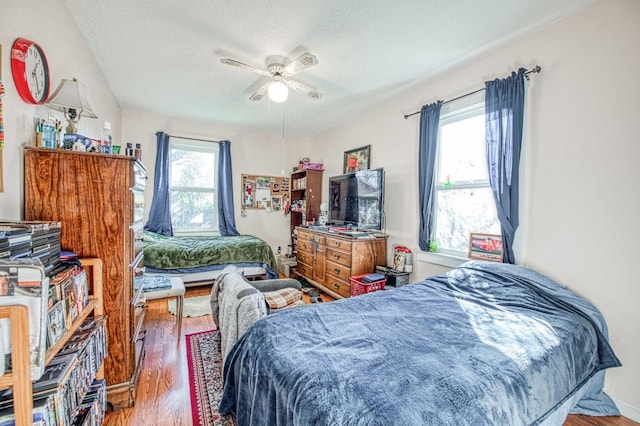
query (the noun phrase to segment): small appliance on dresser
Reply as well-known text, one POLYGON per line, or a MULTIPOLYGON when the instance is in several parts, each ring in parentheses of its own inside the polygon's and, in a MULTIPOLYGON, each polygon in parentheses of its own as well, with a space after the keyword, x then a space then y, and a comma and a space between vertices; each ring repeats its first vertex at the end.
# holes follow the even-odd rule
POLYGON ((103 259, 104 310, 108 317, 107 328, 108 356, 105 361, 105 376, 107 383, 107 400, 116 408, 130 407, 134 404, 136 384, 144 356, 144 303, 140 301, 142 287, 136 292, 134 283, 136 275, 141 275, 143 270, 143 234, 144 190, 146 182, 146 169, 136 157, 26 147, 24 151, 24 207, 26 220, 49 220, 62 222, 61 245, 63 249, 70 250, 85 258, 97 257, 103 259))

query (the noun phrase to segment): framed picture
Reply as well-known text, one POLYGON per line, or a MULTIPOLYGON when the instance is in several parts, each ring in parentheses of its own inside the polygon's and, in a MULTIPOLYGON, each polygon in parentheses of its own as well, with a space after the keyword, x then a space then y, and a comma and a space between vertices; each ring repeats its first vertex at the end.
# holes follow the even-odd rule
POLYGON ((343 174, 355 172, 362 170, 366 170, 370 168, 370 145, 344 152, 344 161, 343 174))
POLYGON ((502 240, 500 235, 492 234, 470 233, 468 258, 472 259, 499 262, 502 262, 503 258, 503 249, 502 240))
POLYGON ((271 199, 271 209, 275 211, 280 211, 282 208, 282 196, 272 196, 271 199))

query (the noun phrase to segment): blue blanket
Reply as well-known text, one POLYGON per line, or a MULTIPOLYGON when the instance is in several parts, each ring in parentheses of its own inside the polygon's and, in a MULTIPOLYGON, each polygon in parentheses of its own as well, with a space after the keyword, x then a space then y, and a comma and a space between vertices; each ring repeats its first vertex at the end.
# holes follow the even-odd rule
POLYGON ((229 354, 224 367, 224 393, 219 409, 222 414, 234 413, 239 425, 425 425, 538 424, 556 418, 559 408, 566 410, 566 402, 581 398, 572 411, 587 414, 617 415, 617 408, 602 391, 604 369, 621 365, 607 341, 607 331, 603 318, 593 305, 546 277, 522 267, 484 262, 469 262, 448 273, 396 289, 281 312, 257 321, 240 339, 229 354))

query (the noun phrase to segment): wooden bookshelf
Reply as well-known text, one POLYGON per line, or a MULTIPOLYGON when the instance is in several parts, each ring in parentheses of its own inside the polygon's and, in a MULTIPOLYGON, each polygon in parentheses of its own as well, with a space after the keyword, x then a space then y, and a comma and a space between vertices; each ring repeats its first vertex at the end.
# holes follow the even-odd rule
POLYGON ((30 362, 29 329, 29 314, 27 306, 21 305, 12 305, 10 306, 0 306, 0 318, 9 318, 11 322, 11 337, 12 351, 11 355, 13 371, 10 373, 5 373, 0 379, 0 389, 5 389, 13 387, 15 397, 14 410, 15 422, 16 426, 24 426, 32 424, 32 411, 33 407, 31 383, 30 362))
MULTIPOLYGON (((13 387, 14 401, 14 413, 16 426, 26 426, 32 424, 32 415, 33 405, 31 371, 29 335, 29 315, 27 306, 21 305, 12 305, 8 306, 0 306, 0 318, 9 318, 11 322, 11 337, 12 351, 11 355, 13 371, 0 377, 0 391, 13 387)), ((92 311, 95 316, 104 316, 104 308, 102 300, 102 261, 97 258, 80 259, 82 267, 91 269, 91 294, 89 302, 57 344, 46 350, 45 365, 49 363, 63 347, 92 311)), ((98 379, 104 377, 104 363, 96 375, 98 379)))

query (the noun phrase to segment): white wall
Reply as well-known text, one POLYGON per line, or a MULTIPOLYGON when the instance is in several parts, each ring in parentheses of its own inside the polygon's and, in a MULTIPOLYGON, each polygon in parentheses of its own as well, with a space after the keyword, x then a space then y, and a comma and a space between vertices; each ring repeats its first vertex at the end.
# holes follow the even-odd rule
MULTIPOLYGON (((505 76, 519 67, 542 66, 542 73, 533 75, 528 88, 528 127, 522 168, 525 179, 522 221, 517 237, 521 263, 545 273, 593 302, 604 314, 608 321, 612 344, 624 367, 608 370, 606 386, 611 396, 640 408, 640 334, 637 327, 640 322, 640 283, 635 252, 640 240, 640 167, 636 164, 640 158, 640 50, 640 3, 636 0, 606 0, 577 15, 496 50, 413 89, 381 107, 352 118, 348 124, 315 138, 309 146, 311 155, 325 158, 326 177, 341 173, 343 151, 371 143, 371 167, 384 167, 386 174, 386 216, 391 245, 400 243, 417 249, 417 148, 419 124, 418 115, 404 121, 403 114, 419 110, 421 106, 439 99, 446 100, 483 87, 484 81, 505 76)), ((413 281, 441 272, 444 268, 423 262, 414 265, 413 281)))
POLYGON ((99 119, 81 118, 78 127, 78 133, 91 137, 99 137, 105 120, 111 122, 114 137, 120 137, 120 122, 121 112, 99 68, 84 42, 79 30, 67 10, 63 0, 14 0, 2 2, 0 13, 0 43, 2 47, 2 65, 1 74, 5 92, 3 104, 5 139, 5 148, 3 154, 4 192, 0 194, 0 219, 20 219, 23 215, 23 165, 22 146, 35 144, 34 119, 53 113, 66 123, 61 113, 50 110, 43 106, 36 106, 25 103, 19 96, 16 90, 11 73, 10 54, 12 45, 16 38, 21 37, 37 42, 44 50, 48 61, 51 79, 51 93, 62 79, 75 77, 86 85, 88 100, 99 119))
POLYGON ((248 209, 246 217, 241 217, 241 174, 248 174, 274 176, 282 176, 282 170, 288 176, 292 168, 299 160, 298 152, 306 142, 289 138, 285 135, 283 144, 281 125, 282 115, 277 110, 277 106, 272 106, 275 126, 280 122, 280 133, 259 133, 249 132, 241 128, 230 126, 215 125, 127 110, 123 111, 122 122, 123 146, 127 143, 142 143, 142 160, 149 172, 149 184, 145 193, 146 213, 147 217, 153 193, 153 189, 156 146, 156 132, 161 131, 176 136, 199 138, 210 140, 230 140, 233 169, 235 218, 238 231, 242 234, 255 235, 267 241, 274 250, 280 245, 285 253, 289 240, 289 216, 284 216, 283 211, 267 213, 264 209, 248 209))

